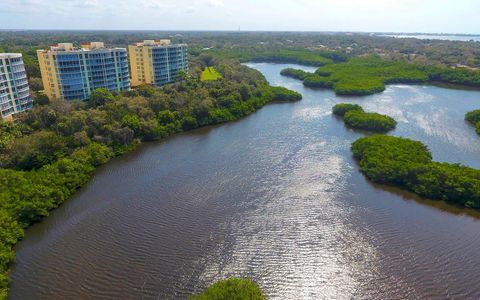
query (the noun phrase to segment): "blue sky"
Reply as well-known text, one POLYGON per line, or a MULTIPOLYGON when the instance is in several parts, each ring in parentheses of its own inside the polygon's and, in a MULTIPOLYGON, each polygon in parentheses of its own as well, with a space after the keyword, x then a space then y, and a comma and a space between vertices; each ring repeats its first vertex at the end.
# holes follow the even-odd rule
POLYGON ((238 30, 239 26, 243 30, 338 31, 414 32, 459 33, 480 33, 480 1, 476 0, 0 0, 0 29, 114 29, 187 30, 238 30))

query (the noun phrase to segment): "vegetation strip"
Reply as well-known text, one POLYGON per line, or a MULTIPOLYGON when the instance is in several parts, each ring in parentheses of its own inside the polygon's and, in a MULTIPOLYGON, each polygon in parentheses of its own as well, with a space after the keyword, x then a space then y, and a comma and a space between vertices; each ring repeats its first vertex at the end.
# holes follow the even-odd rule
POLYGON ((375 113, 371 113, 365 112, 361 106, 354 104, 341 103, 336 105, 332 109, 333 114, 343 117, 343 119, 346 125, 352 128, 372 131, 377 132, 387 132, 394 129, 398 123, 394 119, 388 116, 375 113))
POLYGON ((422 197, 437 200, 442 200, 456 205, 473 208, 480 209, 480 170, 471 168, 457 164, 441 163, 432 161, 431 153, 425 145, 418 141, 397 137, 381 135, 375 135, 368 137, 360 138, 352 144, 351 148, 354 156, 359 162, 361 172, 370 180, 376 183, 396 186, 414 193, 422 197))

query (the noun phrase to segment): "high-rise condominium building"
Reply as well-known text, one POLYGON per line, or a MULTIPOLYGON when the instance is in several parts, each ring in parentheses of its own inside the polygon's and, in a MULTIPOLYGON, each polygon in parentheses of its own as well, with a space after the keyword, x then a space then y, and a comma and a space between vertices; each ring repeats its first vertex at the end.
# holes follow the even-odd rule
POLYGON ((145 41, 128 46, 129 57, 131 70, 132 82, 132 86, 137 86, 143 84, 147 84, 162 85, 173 82, 177 80, 181 71, 188 72, 188 58, 187 56, 188 48, 186 44, 171 44, 170 40, 162 40, 158 41, 150 40, 145 41))
POLYGON ((68 100, 84 100, 88 99, 92 91, 98 88, 105 88, 111 91, 122 91, 130 89, 127 49, 123 48, 105 48, 103 42, 93 42, 77 48, 70 43, 61 43, 50 48, 50 50, 37 50, 37 51, 45 93, 50 99, 58 98, 68 100))
POLYGON ((12 53, 0 53, 0 114, 2 119, 11 120, 13 119, 13 114, 24 111, 32 107, 32 99, 29 87, 26 73, 22 57, 22 54, 12 53))

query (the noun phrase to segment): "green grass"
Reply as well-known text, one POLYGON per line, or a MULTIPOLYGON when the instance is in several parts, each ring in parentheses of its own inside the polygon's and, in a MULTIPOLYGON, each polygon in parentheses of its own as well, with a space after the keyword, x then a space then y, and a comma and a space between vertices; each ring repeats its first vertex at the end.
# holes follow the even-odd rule
POLYGON ((202 72, 201 77, 201 81, 207 81, 218 80, 222 78, 221 74, 216 71, 214 67, 206 67, 204 71, 202 72))

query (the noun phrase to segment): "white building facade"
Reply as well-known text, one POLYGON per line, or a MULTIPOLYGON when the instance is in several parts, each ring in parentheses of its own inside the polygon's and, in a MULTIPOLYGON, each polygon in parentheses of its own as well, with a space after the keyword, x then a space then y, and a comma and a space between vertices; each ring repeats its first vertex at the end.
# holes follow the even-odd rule
POLYGON ((22 54, 14 53, 0 53, 0 114, 3 119, 12 120, 14 114, 28 110, 33 106, 33 102, 29 86, 22 56, 22 54))

